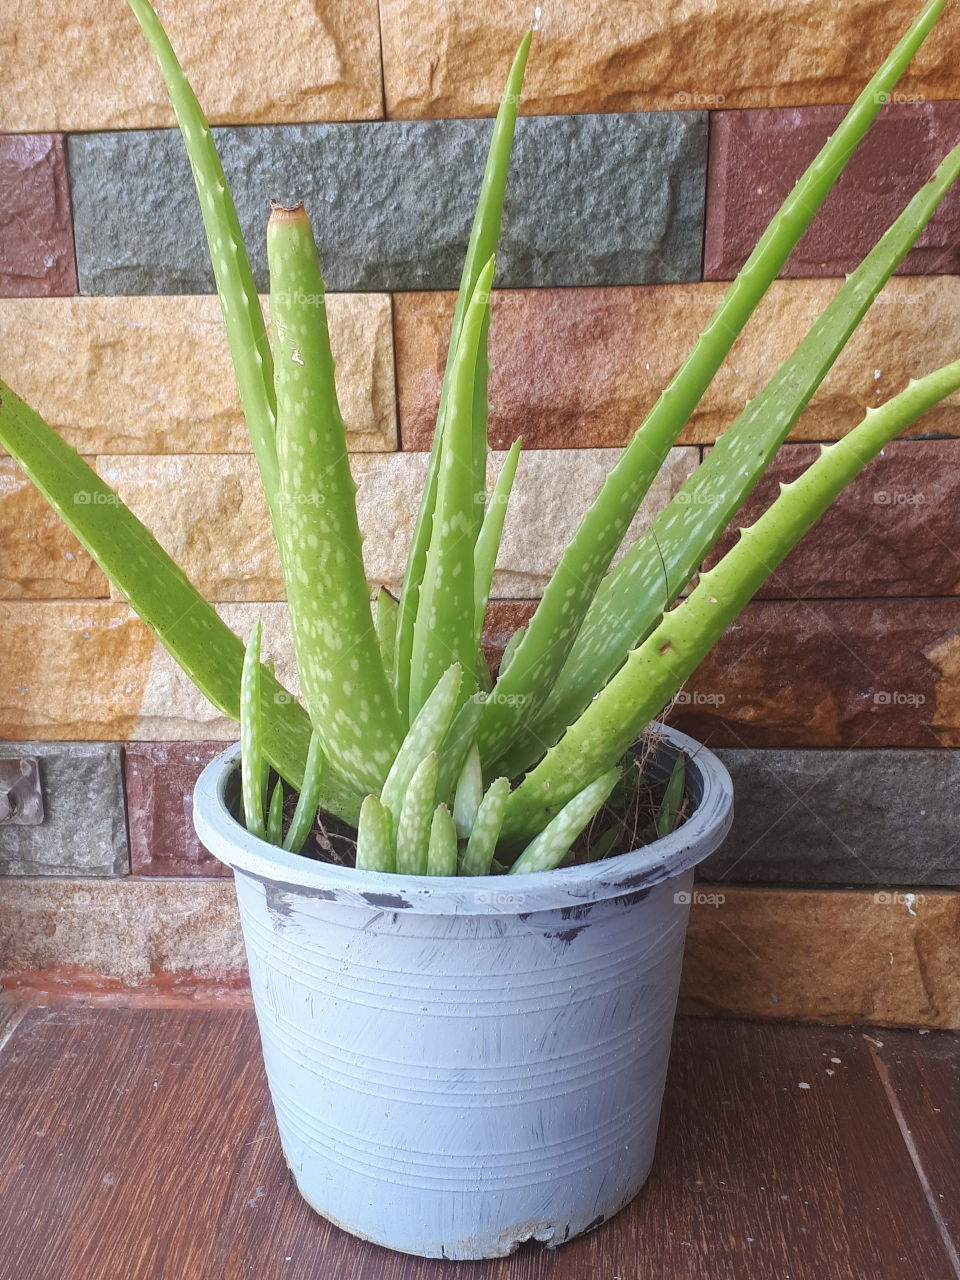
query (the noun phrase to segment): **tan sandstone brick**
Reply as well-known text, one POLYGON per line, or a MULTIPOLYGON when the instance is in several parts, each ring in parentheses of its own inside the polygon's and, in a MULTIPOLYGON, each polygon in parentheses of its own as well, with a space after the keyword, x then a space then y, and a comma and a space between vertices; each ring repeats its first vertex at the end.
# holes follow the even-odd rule
MULTIPOLYGON (((493 115, 514 52, 532 17, 535 34, 524 88, 522 111, 546 113, 795 105, 852 101, 918 12, 916 0, 873 0, 869 3, 792 0, 682 0, 669 4, 609 3, 605 0, 550 0, 534 8, 525 0, 449 0, 441 6, 426 0, 381 0, 385 89, 388 115, 396 117, 493 115)), ((917 57, 912 70, 897 86, 897 93, 933 98, 960 97, 960 86, 954 53, 960 33, 960 11, 951 5, 917 57)))
MULTIPOLYGON (((226 453, 250 451, 216 296, 98 297, 0 300, 0 349, 3 353, 3 376, 49 423, 83 453, 226 453)), ((341 408, 349 429, 349 447, 355 451, 394 450, 397 440, 390 297, 378 294, 330 294, 328 308, 341 408)))
MULTIPOLYGON (((500 291, 494 293, 490 343, 490 443, 501 449, 522 435, 526 449, 625 445, 692 346, 726 291, 724 283, 682 285, 500 291)), ((866 411, 905 387, 907 381, 954 359, 954 318, 960 308, 960 278, 946 277, 897 277, 883 290, 801 418, 791 437, 796 440, 831 440, 848 432, 866 411)), ((681 435, 681 443, 711 443, 763 387, 840 287, 835 279, 775 281, 681 435)), ((433 430, 453 308, 452 293, 413 293, 395 296, 395 336, 401 435, 405 449, 428 449, 433 430)), ((927 413, 919 431, 960 435, 960 394, 927 413)))
MULTIPOLYGON (((217 601, 276 600, 284 598, 282 577, 252 457, 235 455, 143 457, 115 455, 98 458, 99 473, 150 528, 206 598, 217 601)), ((538 595, 586 507, 617 455, 611 450, 533 451, 522 457, 507 518, 493 594, 511 599, 538 595)), ((355 455, 351 461, 359 489, 357 498, 367 573, 372 586, 383 584, 398 592, 426 469, 426 454, 355 455)), ((630 531, 636 537, 683 483, 697 462, 696 449, 673 449, 630 531)), ((493 454, 488 477, 491 482, 504 457, 493 454)))
MULTIPOLYGON (((306 0, 208 0, 200 6, 185 0, 158 0, 155 6, 211 123, 368 119, 383 115, 377 6, 376 0, 326 0, 322 6, 306 0)), ((0 130, 14 132, 61 130, 75 131, 173 126, 174 119, 154 57, 126 3, 116 0, 74 0, 67 6, 55 0, 8 0, 0 33, 0 76, 5 88, 0 114, 0 130)))

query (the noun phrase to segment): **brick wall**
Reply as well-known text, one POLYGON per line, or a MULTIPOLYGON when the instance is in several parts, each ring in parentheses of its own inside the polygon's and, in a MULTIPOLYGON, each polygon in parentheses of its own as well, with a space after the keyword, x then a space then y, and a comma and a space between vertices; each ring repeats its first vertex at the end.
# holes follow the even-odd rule
MULTIPOLYGON (((727 759, 738 785, 736 831, 703 871, 705 899, 694 909, 685 985, 687 1008, 741 1014, 960 1025, 955 943, 960 715, 960 398, 954 397, 889 448, 788 560, 691 680, 673 716, 727 759)), ((603 473, 692 343, 770 215, 915 10, 902 0, 846 4, 693 0, 681 7, 551 0, 540 7, 510 185, 491 340, 492 444, 502 450, 519 433, 526 442, 489 620, 493 647, 524 619, 603 473)), ((0 349, 3 375, 97 467, 242 633, 259 613, 281 677, 293 680, 279 572, 234 389, 187 163, 152 58, 122 0, 14 1, 0 60, 0 349)), ((531 7, 502 0, 434 4, 421 0, 243 1, 157 4, 213 123, 262 288, 266 284, 263 228, 268 197, 307 199, 331 290, 330 317, 372 580, 398 585, 432 427, 455 288, 497 94, 531 7)), ((0 461, 0 754, 40 754, 50 815, 43 828, 0 828, 0 874, 11 876, 0 912, 0 962, 15 983, 55 972, 101 983, 228 979, 241 965, 230 886, 192 837, 188 793, 198 770, 236 729, 204 703, 7 458, 0 461)), ((697 410, 638 520, 659 509, 802 334, 848 272, 960 134, 959 10, 950 8, 697 410)), ((960 193, 948 199, 817 394, 751 505, 756 510, 811 457, 915 376, 956 356, 960 294, 960 193)))

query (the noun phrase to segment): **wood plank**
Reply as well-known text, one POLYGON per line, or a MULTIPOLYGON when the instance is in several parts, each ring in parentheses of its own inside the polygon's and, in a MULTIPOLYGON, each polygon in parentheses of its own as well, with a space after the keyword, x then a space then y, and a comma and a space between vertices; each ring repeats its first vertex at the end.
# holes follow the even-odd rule
POLYGON ((0 1060, 0 1280, 242 1280, 450 1280, 701 1280, 858 1280, 865 1276, 903 1280, 957 1280, 863 1040, 857 1033, 837 1029, 682 1020, 678 1027, 659 1156, 651 1181, 632 1206, 594 1233, 551 1254, 534 1245, 501 1262, 454 1264, 413 1259, 356 1241, 323 1221, 300 1200, 283 1163, 266 1095, 254 1020, 249 1011, 109 1008, 73 1004, 29 1009, 0 1060))
POLYGON ((933 1214, 952 1253, 955 1271, 960 1277, 960 1196, 960 1037, 941 1033, 879 1030, 865 1037, 901 1128, 905 1142, 917 1169, 933 1214))

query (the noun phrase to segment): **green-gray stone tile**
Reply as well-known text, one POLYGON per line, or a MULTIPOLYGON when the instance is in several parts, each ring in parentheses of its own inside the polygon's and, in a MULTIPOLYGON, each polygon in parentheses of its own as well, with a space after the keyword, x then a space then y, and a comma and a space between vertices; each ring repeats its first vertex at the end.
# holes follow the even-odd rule
POLYGON ((903 886, 920 891, 925 887, 960 885, 960 832, 957 821, 957 797, 960 792, 960 753, 952 750, 909 750, 719 749, 717 753, 729 769, 734 780, 735 814, 733 829, 722 848, 698 868, 702 880, 789 885, 903 886))
MULTIPOLYGON (((312 215, 329 288, 338 291, 456 289, 491 127, 489 119, 219 128, 214 132, 250 248, 259 287, 267 286, 264 231, 269 199, 304 200, 312 215)), ((508 194, 498 277, 501 286, 605 285, 697 280, 700 276, 705 190, 707 125, 705 112, 664 112, 527 118, 520 121, 508 194)), ((73 135, 69 140, 69 161, 81 292, 99 294, 192 293, 212 290, 212 279, 193 186, 179 133, 171 129, 73 135)))
POLYGON ((0 824, 0 875, 55 876, 115 876, 127 873, 129 862, 120 745, 109 743, 27 742, 0 742, 0 759, 24 755, 38 757, 46 817, 41 825, 23 826, 0 824))

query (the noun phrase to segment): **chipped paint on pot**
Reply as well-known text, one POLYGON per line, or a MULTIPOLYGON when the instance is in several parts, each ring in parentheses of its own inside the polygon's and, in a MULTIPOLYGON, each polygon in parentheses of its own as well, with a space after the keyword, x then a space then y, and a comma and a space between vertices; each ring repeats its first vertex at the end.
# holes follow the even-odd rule
POLYGON ((666 727, 656 768, 668 771, 677 750, 686 752, 693 812, 681 829, 649 846, 595 863, 513 877, 431 878, 356 871, 287 853, 250 836, 228 811, 228 787, 237 769, 238 749, 233 747, 204 769, 195 792, 195 827, 209 851, 233 868, 266 1069, 285 1156, 304 1197, 317 1211, 349 1232, 393 1249, 424 1256, 463 1260, 507 1255, 529 1238, 554 1246, 599 1225, 629 1201, 643 1185, 652 1161, 676 1002, 694 866, 720 846, 732 820, 732 789, 728 773, 710 751, 666 727))

